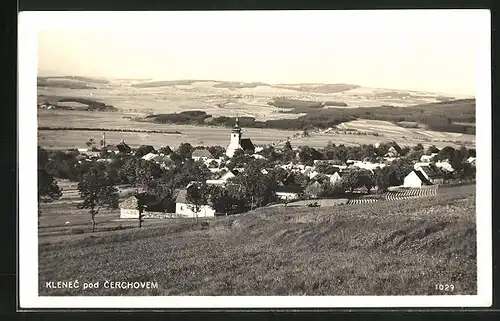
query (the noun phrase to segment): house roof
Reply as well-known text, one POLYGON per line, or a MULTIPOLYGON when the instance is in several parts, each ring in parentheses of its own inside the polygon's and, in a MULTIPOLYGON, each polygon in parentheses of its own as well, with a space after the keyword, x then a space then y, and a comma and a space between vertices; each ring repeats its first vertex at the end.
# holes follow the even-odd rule
POLYGON ((422 182, 423 183, 426 185, 432 185, 432 183, 428 181, 424 175, 422 174, 423 173, 417 170, 415 170, 413 171, 422 182))
POLYGON ((398 153, 402 153, 402 148, 394 141, 392 142, 391 143, 391 147, 393 147, 398 153))
POLYGON ((138 199, 134 194, 133 196, 131 196, 119 204, 119 207, 125 209, 137 209, 138 199))
POLYGON ((185 189, 181 189, 183 190, 179 190, 179 191, 176 198, 176 203, 187 203, 187 190, 185 189))
POLYGON ((131 147, 124 142, 122 142, 115 146, 117 147, 119 152, 123 152, 126 153, 131 151, 132 149, 131 147))
POLYGON ((255 150, 255 147, 251 140, 252 139, 245 138, 247 139, 241 139, 240 144, 242 149, 246 151, 247 150, 255 150))
POLYGON ((299 194, 299 193, 303 192, 303 188, 299 185, 291 185, 291 184, 289 185, 277 186, 276 191, 276 193, 295 193, 299 194))
POLYGON ((439 173, 429 166, 420 166, 420 170, 424 172, 425 172, 426 175, 431 178, 436 178, 442 176, 439 173))
POLYGON ((195 157, 200 157, 213 158, 213 156, 210 152, 209 150, 205 149, 197 149, 193 151, 192 155, 193 159, 195 157))

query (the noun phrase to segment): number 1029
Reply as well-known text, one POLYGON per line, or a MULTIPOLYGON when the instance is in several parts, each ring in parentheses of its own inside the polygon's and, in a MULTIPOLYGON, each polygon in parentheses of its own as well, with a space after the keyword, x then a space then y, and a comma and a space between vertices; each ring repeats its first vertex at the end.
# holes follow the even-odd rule
POLYGON ((436 284, 435 287, 436 290, 441 291, 449 291, 449 292, 453 291, 455 287, 454 286, 453 284, 436 284))

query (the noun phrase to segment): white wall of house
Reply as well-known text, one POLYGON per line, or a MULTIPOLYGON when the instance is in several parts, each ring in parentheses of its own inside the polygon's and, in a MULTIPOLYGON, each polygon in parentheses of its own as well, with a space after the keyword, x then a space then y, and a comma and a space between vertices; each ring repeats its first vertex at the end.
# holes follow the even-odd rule
POLYGON ((120 211, 120 218, 127 219, 138 219, 139 217, 139 211, 136 209, 129 209, 121 208, 120 211))
POLYGON ((418 176, 414 171, 412 171, 404 178, 404 182, 403 186, 406 187, 417 188, 421 188, 422 186, 422 182, 418 176))
POLYGON ((330 176, 330 183, 332 184, 336 184, 340 182, 341 180, 341 178, 339 174, 337 173, 339 172, 335 172, 334 174, 330 176))
MULTIPOLYGON (((176 203, 176 214, 180 215, 181 216, 191 218, 196 217, 196 213, 185 203, 176 203)), ((210 217, 214 217, 215 215, 215 210, 211 207, 208 205, 204 205, 200 207, 200 211, 198 213, 198 218, 210 217)))
POLYGON ((294 200, 299 198, 299 195, 296 193, 277 192, 276 192, 276 196, 280 199, 285 200, 294 200))

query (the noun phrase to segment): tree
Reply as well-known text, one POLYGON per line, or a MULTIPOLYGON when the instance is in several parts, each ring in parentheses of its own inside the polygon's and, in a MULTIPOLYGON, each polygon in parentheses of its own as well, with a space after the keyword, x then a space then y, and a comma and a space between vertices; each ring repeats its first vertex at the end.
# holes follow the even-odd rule
POLYGON ((453 147, 447 146, 446 146, 438 152, 438 155, 436 156, 436 160, 445 160, 447 159, 451 161, 455 155, 455 150, 453 147))
POLYGON ((322 154, 315 149, 311 147, 307 146, 303 146, 300 150, 299 154, 299 158, 300 162, 305 164, 311 166, 313 165, 313 161, 316 160, 322 159, 322 154))
POLYGON ((389 180, 391 186, 397 186, 402 185, 406 176, 412 171, 413 171, 414 167, 410 159, 400 158, 402 159, 395 160, 391 163, 389 170, 389 180))
POLYGON ((209 199, 217 213, 227 213, 232 210, 232 207, 235 202, 234 202, 233 198, 230 194, 225 188, 215 185, 209 187, 209 199))
POLYGON ((414 146, 413 151, 422 151, 423 153, 424 149, 424 148, 422 144, 420 143, 418 143, 418 144, 414 146))
POLYGON ((309 198, 316 198, 323 194, 324 190, 324 189, 321 184, 317 182, 313 182, 307 186, 304 192, 309 198))
POLYGON ((48 158, 48 154, 44 148, 38 147, 38 215, 41 215, 40 203, 48 203, 52 201, 61 197, 62 193, 60 188, 52 175, 47 172, 46 167, 49 162, 48 158))
POLYGON ((272 176, 262 174, 261 169, 257 162, 249 162, 244 171, 235 177, 230 179, 229 182, 238 186, 239 192, 246 200, 253 200, 252 204, 254 204, 258 207, 268 204, 276 199, 275 191, 276 187, 276 182, 271 180, 272 176))
POLYGON ((391 171, 390 173, 390 168, 386 166, 386 167, 376 169, 374 172, 374 183, 376 187, 377 185, 377 191, 380 193, 386 192, 391 185, 390 182, 390 177, 391 171))
POLYGON ((176 151, 176 152, 180 157, 180 158, 184 160, 192 158, 191 157, 192 153, 194 149, 192 145, 188 143, 181 143, 176 151))
POLYGON ((349 170, 343 174, 340 184, 343 188, 344 190, 348 190, 352 193, 354 189, 358 187, 359 183, 359 171, 357 170, 349 170))
POLYGON ((208 151, 212 154, 214 158, 219 158, 224 156, 225 154, 225 148, 224 148, 220 146, 210 146, 209 148, 208 146, 208 151))
POLYGON ((186 199, 188 203, 188 207, 193 211, 195 215, 196 223, 198 223, 198 216, 200 211, 203 206, 207 204, 208 195, 207 190, 207 186, 202 182, 192 183, 187 189, 186 199))
POLYGON ((143 216, 144 218, 144 213, 146 206, 145 201, 144 203, 144 198, 142 195, 138 195, 137 197, 138 201, 137 203, 138 217, 139 228, 142 228, 142 224, 144 221, 143 216))
POLYGON ((102 169, 94 165, 87 173, 83 175, 78 184, 78 189, 83 202, 77 205, 79 209, 89 209, 92 221, 92 232, 95 232, 95 217, 101 208, 116 209, 118 206, 118 191, 113 183, 102 169))

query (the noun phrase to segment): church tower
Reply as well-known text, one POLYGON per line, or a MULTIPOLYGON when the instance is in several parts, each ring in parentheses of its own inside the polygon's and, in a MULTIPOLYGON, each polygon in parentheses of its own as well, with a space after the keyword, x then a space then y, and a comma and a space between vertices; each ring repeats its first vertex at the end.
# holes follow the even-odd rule
POLYGON ((241 138, 242 134, 241 133, 241 129, 239 125, 239 120, 237 116, 235 125, 231 132, 230 141, 230 142, 226 150, 226 154, 228 157, 232 157, 237 149, 241 149, 241 138))

